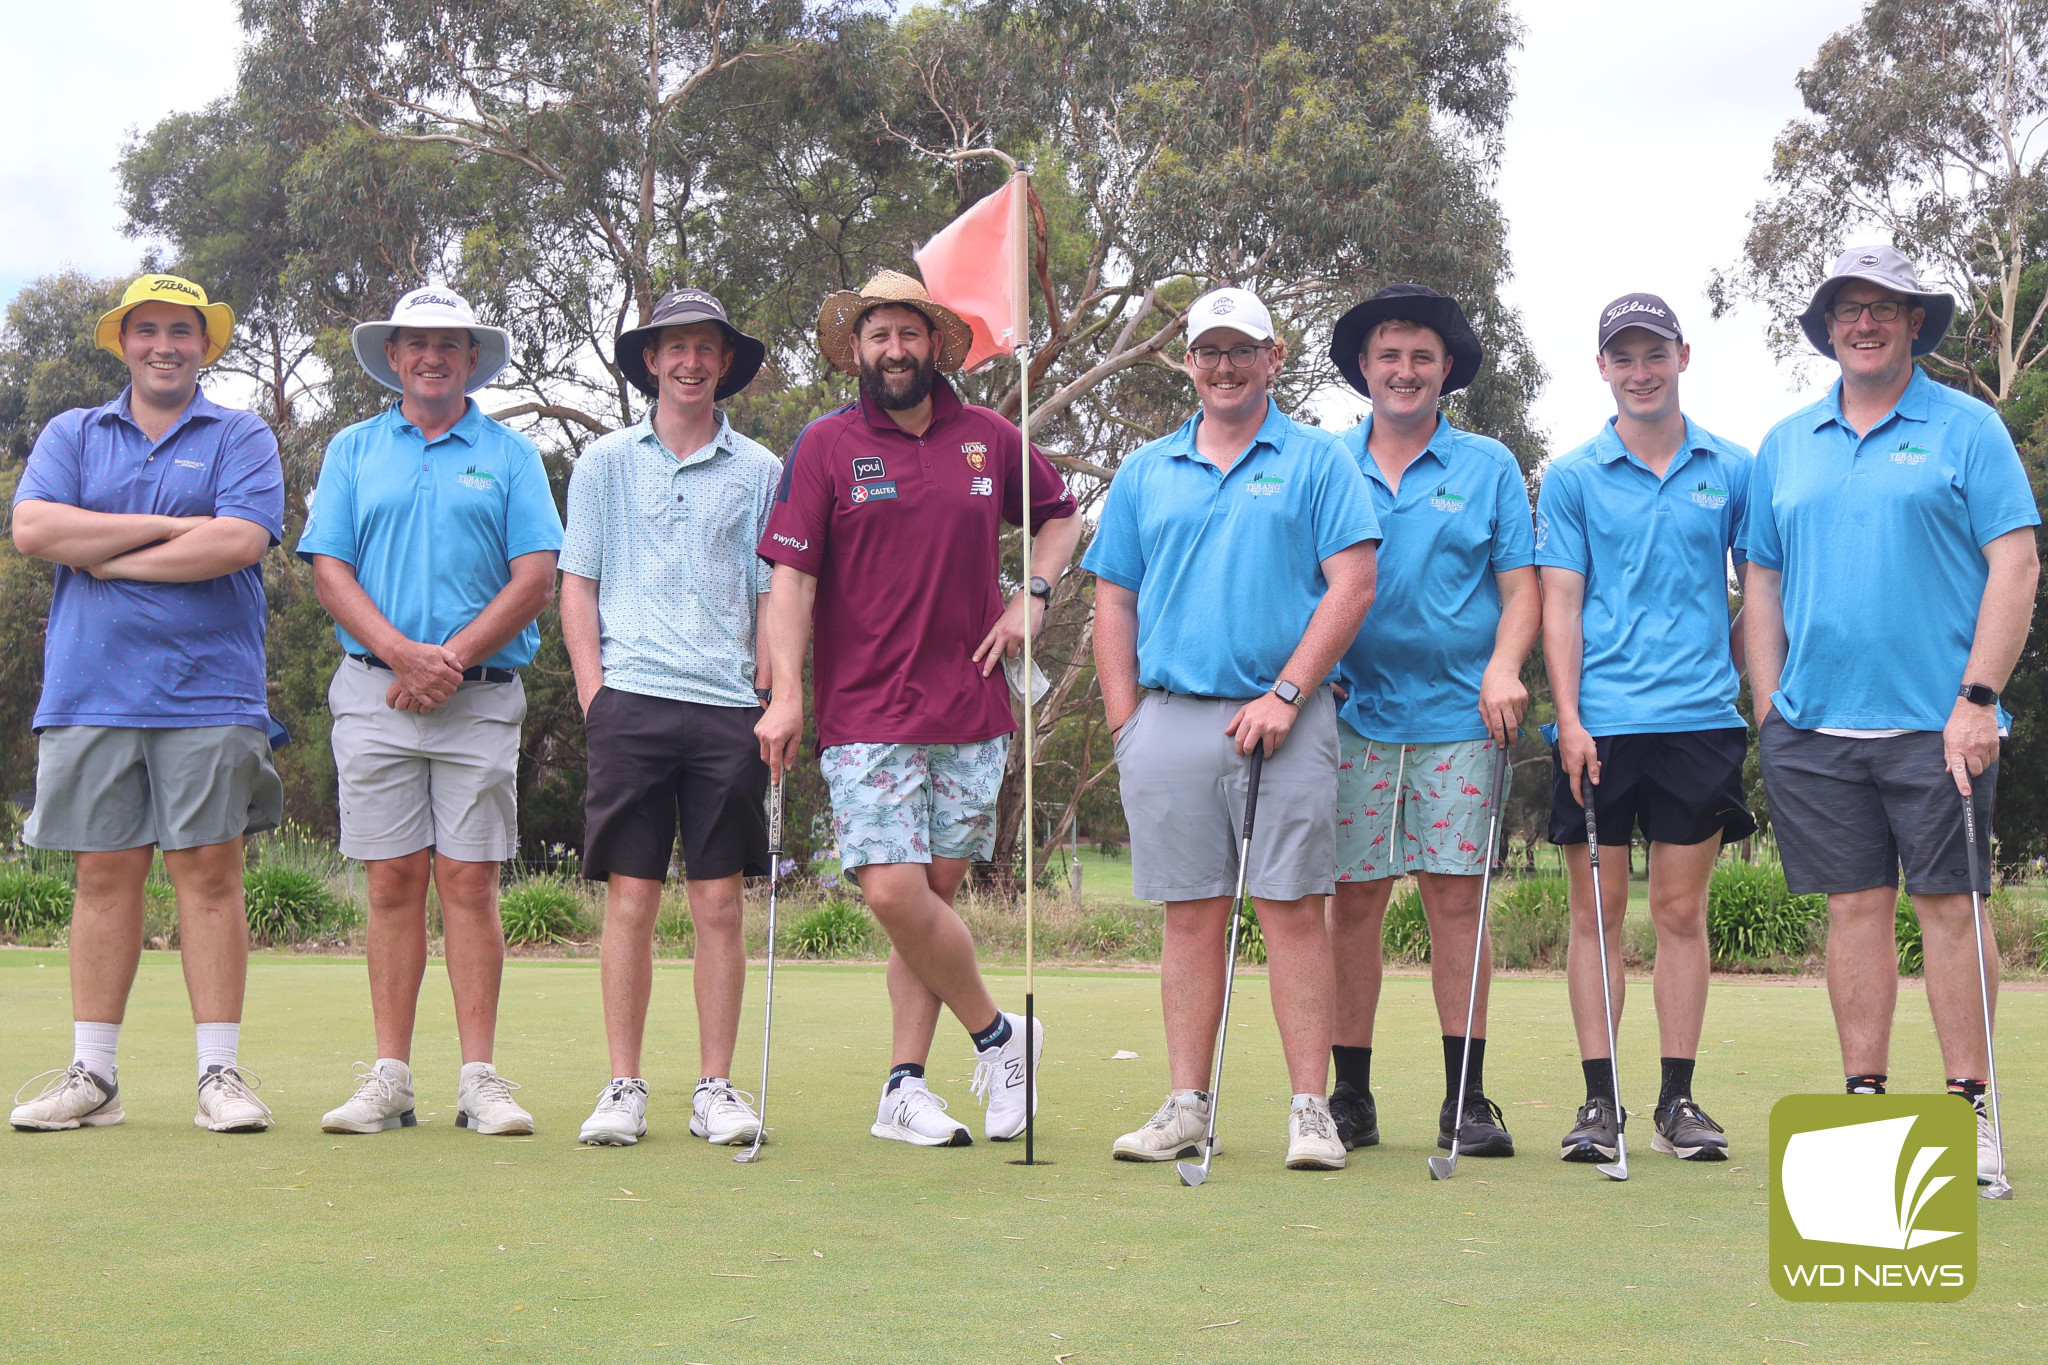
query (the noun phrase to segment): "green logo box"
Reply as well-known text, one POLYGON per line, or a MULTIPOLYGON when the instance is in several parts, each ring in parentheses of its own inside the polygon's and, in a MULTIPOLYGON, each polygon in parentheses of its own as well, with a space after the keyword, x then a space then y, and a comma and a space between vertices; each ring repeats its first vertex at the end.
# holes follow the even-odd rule
POLYGON ((1794 1302, 1913 1302, 1961 1300, 1975 1288, 1977 1271, 1976 1120, 1968 1101, 1946 1094, 1864 1096, 1788 1095, 1771 1110, 1770 1280, 1779 1297, 1794 1302))

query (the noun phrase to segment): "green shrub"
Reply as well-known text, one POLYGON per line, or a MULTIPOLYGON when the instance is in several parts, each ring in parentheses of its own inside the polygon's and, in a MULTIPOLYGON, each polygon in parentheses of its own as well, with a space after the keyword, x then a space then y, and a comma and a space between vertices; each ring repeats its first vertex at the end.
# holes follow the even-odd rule
POLYGON ((1386 960, 1412 964, 1422 964, 1430 961, 1430 934, 1418 889, 1412 881, 1402 885, 1389 904, 1383 924, 1383 954, 1386 960))
POLYGON ((1496 886, 1491 914, 1491 929, 1496 965, 1511 968, 1562 967, 1571 934, 1567 877, 1560 875, 1530 875, 1496 886))
POLYGON ((585 928, 581 896, 569 885, 554 877, 536 877, 525 881, 503 893, 500 899, 500 913, 507 945, 527 945, 548 942, 564 942, 585 928))
POLYGON ((824 958, 856 955, 868 947, 875 928, 874 920, 866 911, 843 900, 832 900, 821 908, 797 919, 789 928, 786 942, 788 951, 795 955, 824 958))
POLYGON ((328 889, 324 879, 300 868, 280 864, 251 868, 244 876, 245 907, 252 940, 267 944, 295 943, 314 936, 320 929, 340 918, 340 905, 328 889))
POLYGON ((1242 911, 1243 916, 1238 935, 1238 961, 1252 965, 1265 965, 1268 960, 1268 950, 1254 904, 1247 898, 1242 911))
POLYGON ((1753 964, 1780 957, 1798 957, 1807 951, 1815 921, 1826 916, 1826 897, 1820 894, 1791 895, 1779 867, 1735 862, 1716 867, 1709 882, 1708 936, 1711 959, 1717 964, 1753 964))
POLYGON ((1080 926, 1079 941, 1083 950, 1099 956, 1117 956, 1126 953, 1138 937, 1138 925, 1122 912, 1112 909, 1103 909, 1088 917, 1080 926))
POLYGON ((1895 935, 1900 973, 1919 976, 1924 970, 1924 954, 1921 927, 1909 896, 1902 892, 1897 899, 1895 907, 1895 935))
POLYGON ((0 869, 0 933, 10 938, 43 937, 59 932, 68 924, 73 906, 74 890, 69 883, 57 876, 21 869, 0 869))

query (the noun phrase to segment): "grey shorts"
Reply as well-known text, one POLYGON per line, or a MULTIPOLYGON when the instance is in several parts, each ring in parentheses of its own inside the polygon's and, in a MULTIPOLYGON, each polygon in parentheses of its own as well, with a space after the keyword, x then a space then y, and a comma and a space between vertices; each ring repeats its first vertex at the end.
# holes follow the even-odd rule
POLYGON ((348 858, 378 860, 402 857, 429 847, 458 861, 505 861, 517 852, 516 777, 520 730, 526 707, 522 682, 464 682, 440 708, 424 714, 396 711, 384 702, 394 674, 345 657, 329 685, 329 705, 334 718, 332 741, 338 775, 341 853, 348 858))
MULTIPOLYGON (((1130 832, 1134 894, 1146 900, 1183 901, 1231 895, 1235 887, 1250 760, 1238 755, 1224 728, 1243 702, 1149 692, 1115 742, 1122 800, 1130 832)), ((1247 872, 1251 895, 1280 902, 1333 891, 1336 865, 1335 816, 1339 746, 1334 700, 1327 686, 1308 696, 1286 742, 1264 765, 1247 872)))
MULTIPOLYGON (((1795 893, 1842 893, 1898 884, 1902 862, 1908 894, 1968 894, 1970 889, 1961 797, 1944 763, 1943 735, 1937 731, 1918 731, 1887 738, 1847 738, 1794 728, 1773 709, 1761 725, 1760 754, 1773 834, 1777 839, 1789 889, 1795 893)), ((1989 893, 1991 828, 1998 764, 1972 780, 1972 799, 1979 836, 1979 891, 1989 893)))
POLYGON ((23 834, 32 847, 80 852, 113 852, 152 844, 168 852, 210 846, 277 827, 282 818, 283 796, 265 731, 248 724, 186 728, 59 726, 40 732, 35 804, 23 834))

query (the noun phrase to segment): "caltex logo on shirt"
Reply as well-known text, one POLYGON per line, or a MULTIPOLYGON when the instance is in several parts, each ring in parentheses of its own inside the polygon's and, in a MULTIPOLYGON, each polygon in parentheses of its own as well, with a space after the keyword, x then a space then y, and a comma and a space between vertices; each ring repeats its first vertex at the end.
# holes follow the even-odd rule
POLYGON ((495 477, 488 471, 480 469, 473 465, 457 476, 459 483, 467 488, 479 491, 492 491, 497 487, 495 477))
POLYGON ((1954 1301, 1967 1296, 1977 1280, 1976 1120, 1968 1102, 1941 1094, 1872 1096, 1794 1095, 1780 1101, 1771 1112, 1772 1171, 1769 1274, 1775 1291, 1788 1301, 1954 1301))
POLYGON ((1923 463, 1932 452, 1928 449, 1915 444, 1909 439, 1905 439, 1889 457, 1895 463, 1908 466, 1917 466, 1923 463))
POLYGON ((1451 513, 1460 512, 1466 509, 1467 501, 1466 496, 1444 487, 1440 487, 1428 498, 1429 506, 1434 510, 1451 513))
POLYGON ((1278 493, 1284 486, 1286 481, 1278 476, 1262 473, 1251 479, 1246 487, 1247 495, 1255 497, 1267 497, 1278 493))
POLYGON ((1718 509, 1724 506, 1728 496, 1725 489, 1711 484, 1703 479, 1694 489, 1689 491, 1688 496, 1697 505, 1711 509, 1718 509))

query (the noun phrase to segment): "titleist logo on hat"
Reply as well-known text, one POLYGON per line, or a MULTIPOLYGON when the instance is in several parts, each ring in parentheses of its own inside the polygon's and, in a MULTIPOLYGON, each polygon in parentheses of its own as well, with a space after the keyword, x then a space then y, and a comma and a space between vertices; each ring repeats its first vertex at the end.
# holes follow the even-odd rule
POLYGON ((1681 339, 1682 331, 1669 305, 1658 296, 1646 293, 1632 293, 1612 301, 1602 312, 1598 328, 1598 346, 1603 349, 1618 333, 1631 328, 1641 328, 1666 339, 1675 341, 1681 339))
POLYGON ((161 277, 151 282, 149 290, 153 293, 175 292, 197 299, 203 299, 203 294, 194 286, 182 280, 169 277, 161 277))
POLYGON ((432 307, 455 311, 467 311, 467 304, 458 297, 428 288, 415 291, 402 302, 402 306, 411 308, 432 307))

